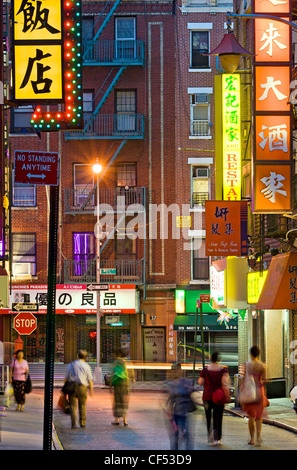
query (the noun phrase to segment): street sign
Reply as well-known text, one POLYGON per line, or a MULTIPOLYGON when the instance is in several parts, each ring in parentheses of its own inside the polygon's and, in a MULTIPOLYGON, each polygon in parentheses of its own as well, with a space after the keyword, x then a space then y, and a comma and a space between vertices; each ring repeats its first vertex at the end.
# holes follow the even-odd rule
POLYGON ((100 270, 100 274, 107 275, 107 274, 114 275, 116 274, 116 268, 101 268, 100 270))
POLYGON ((200 302, 203 303, 210 303, 210 294, 200 294, 200 302))
POLYGON ((14 319, 13 326, 15 330, 20 334, 18 335, 30 335, 37 327, 37 320, 35 316, 30 312, 20 312, 14 319))
POLYGON ((93 291, 109 290, 109 284, 89 284, 91 285, 87 285, 87 291, 93 291))
POLYGON ((12 311, 15 312, 22 312, 20 311, 27 312, 38 312, 39 310, 39 304, 37 303, 31 303, 25 302, 23 303, 20 302, 16 303, 12 303, 12 311))
POLYGON ((15 168, 14 182, 23 184, 48 185, 58 186, 59 153, 55 152, 27 151, 16 150, 14 162, 15 168))

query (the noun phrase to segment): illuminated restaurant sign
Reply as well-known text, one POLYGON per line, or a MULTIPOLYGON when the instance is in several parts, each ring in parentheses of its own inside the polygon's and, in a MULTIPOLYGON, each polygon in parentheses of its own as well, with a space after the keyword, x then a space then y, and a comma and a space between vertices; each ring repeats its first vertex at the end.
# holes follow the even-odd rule
POLYGON ((253 125, 253 213, 282 213, 291 209, 291 180, 292 176, 291 163, 292 159, 291 142, 291 106, 289 101, 290 93, 291 69, 291 32, 288 24, 278 21, 279 17, 291 22, 291 2, 287 0, 280 1, 270 0, 253 0, 253 13, 271 15, 269 19, 255 18, 254 41, 254 51, 255 55, 253 63, 254 80, 253 125))
POLYGON ((45 131, 74 130, 83 128, 82 95, 82 33, 81 0, 72 1, 50 0, 29 1, 25 0, 13 0, 13 53, 14 101, 20 104, 32 104, 37 107, 30 121, 36 132, 45 131), (49 112, 45 105, 60 104, 62 109, 49 112))
POLYGON ((13 5, 13 34, 14 86, 14 100, 23 104, 40 102, 55 103, 62 102, 64 97, 63 81, 62 52, 63 48, 62 35, 62 2, 58 0, 51 0, 34 2, 23 0, 14 0, 13 5))
POLYGON ((241 200, 241 129, 240 76, 239 74, 222 74, 222 111, 223 153, 223 200, 241 200))

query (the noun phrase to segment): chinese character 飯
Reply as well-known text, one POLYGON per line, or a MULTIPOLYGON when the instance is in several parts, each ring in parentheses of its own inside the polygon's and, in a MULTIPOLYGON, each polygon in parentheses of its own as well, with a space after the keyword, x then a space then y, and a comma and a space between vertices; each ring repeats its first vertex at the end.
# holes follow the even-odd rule
POLYGON ((27 0, 23 0, 21 4, 20 8, 16 14, 16 16, 23 12, 23 19, 24 17, 23 26, 23 32, 27 32, 31 29, 30 33, 36 29, 42 29, 44 28, 52 34, 60 33, 60 31, 55 28, 48 23, 49 9, 45 8, 41 9, 42 5, 42 1, 37 1, 33 0, 29 1, 27 0))

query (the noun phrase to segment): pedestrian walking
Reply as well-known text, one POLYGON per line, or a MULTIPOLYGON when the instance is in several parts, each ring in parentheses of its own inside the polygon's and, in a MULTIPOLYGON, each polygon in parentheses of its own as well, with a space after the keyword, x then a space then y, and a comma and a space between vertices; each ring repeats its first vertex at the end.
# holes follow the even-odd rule
POLYGON ((14 396, 17 406, 16 411, 24 411, 25 401, 25 395, 26 375, 29 374, 29 369, 28 362, 24 358, 24 350, 18 350, 15 354, 15 359, 13 359, 10 368, 10 383, 12 384, 14 391, 14 396))
POLYGON ((126 362, 123 357, 123 353, 121 349, 117 349, 114 353, 114 361, 111 379, 110 384, 110 392, 113 393, 113 410, 114 420, 111 425, 119 425, 119 419, 122 418, 124 426, 128 426, 127 418, 127 414, 129 405, 129 397, 130 391, 129 376, 126 365, 126 362))
POLYGON ((264 363, 260 361, 259 357, 260 355, 260 350, 257 346, 253 346, 250 350, 251 361, 247 363, 243 383, 243 388, 244 386, 245 380, 248 375, 252 376, 255 387, 255 401, 248 403, 242 404, 243 410, 247 413, 249 420, 249 426, 250 440, 248 444, 253 445, 260 446, 262 442, 261 434, 263 414, 266 407, 269 403, 265 395, 266 371, 266 367, 264 363), (256 442, 255 439, 255 431, 256 433, 256 442))
POLYGON ((189 428, 189 414, 196 410, 196 407, 192 400, 191 395, 194 391, 191 381, 183 377, 183 373, 180 363, 175 363, 171 368, 177 372, 177 379, 168 384, 169 390, 168 407, 169 409, 168 414, 172 425, 171 446, 171 450, 178 450, 180 441, 184 438, 186 450, 191 450, 192 446, 190 429, 189 428))
POLYGON ((87 352, 81 349, 78 353, 78 359, 69 364, 66 376, 64 381, 74 382, 74 391, 68 395, 69 399, 69 408, 71 419, 71 428, 79 428, 78 423, 77 406, 78 404, 79 416, 79 421, 80 427, 85 427, 86 423, 86 411, 87 391, 89 386, 91 397, 93 394, 93 380, 91 368, 87 362, 87 352))
POLYGON ((211 364, 202 370, 198 381, 199 385, 203 386, 204 388, 202 397, 205 410, 208 438, 208 442, 213 446, 221 445, 222 431, 222 426, 224 405, 228 400, 228 390, 230 381, 228 368, 220 365, 220 356, 218 352, 213 352, 211 356, 211 364), (220 392, 223 396, 223 399, 218 400, 216 397, 220 392))

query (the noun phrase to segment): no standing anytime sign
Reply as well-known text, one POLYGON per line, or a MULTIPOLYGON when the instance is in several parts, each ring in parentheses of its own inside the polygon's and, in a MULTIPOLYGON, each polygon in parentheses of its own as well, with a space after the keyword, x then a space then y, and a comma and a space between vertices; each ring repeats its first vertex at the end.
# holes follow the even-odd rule
POLYGON ((58 185, 59 155, 57 152, 29 151, 24 151, 16 150, 14 162, 15 164, 15 183, 45 185, 51 185, 55 186, 58 185))

